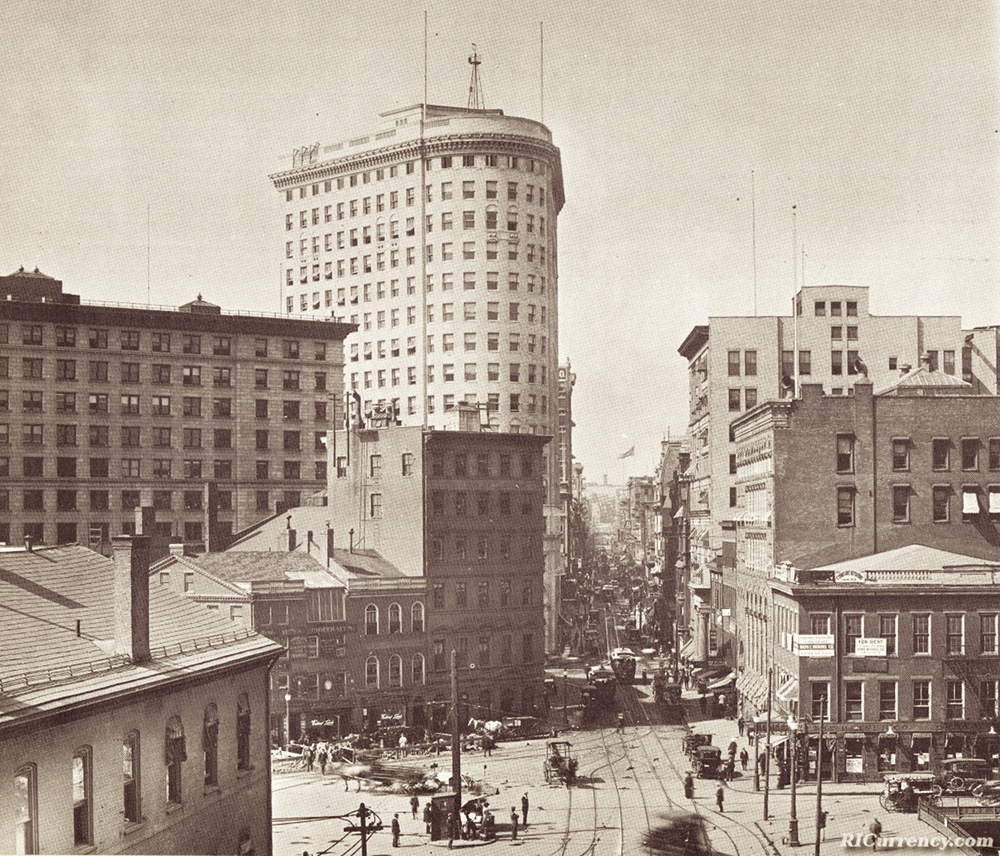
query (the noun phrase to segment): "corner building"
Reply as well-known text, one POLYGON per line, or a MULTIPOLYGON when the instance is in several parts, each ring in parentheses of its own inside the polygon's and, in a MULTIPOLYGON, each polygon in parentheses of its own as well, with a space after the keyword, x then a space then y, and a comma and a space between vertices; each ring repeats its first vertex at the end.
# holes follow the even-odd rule
MULTIPOLYGON (((445 413, 461 402, 476 404, 484 424, 501 433, 555 434, 558 391, 558 305, 556 221, 564 201, 560 155, 547 128, 534 120, 505 116, 502 111, 417 105, 382 114, 383 128, 344 142, 295 149, 290 168, 270 176, 283 201, 283 262, 286 312, 348 320, 359 328, 346 342, 345 387, 359 391, 365 413, 391 405, 402 424, 441 428, 445 413)), ((558 454, 545 450, 547 650, 555 647, 559 575, 563 566, 558 454)))

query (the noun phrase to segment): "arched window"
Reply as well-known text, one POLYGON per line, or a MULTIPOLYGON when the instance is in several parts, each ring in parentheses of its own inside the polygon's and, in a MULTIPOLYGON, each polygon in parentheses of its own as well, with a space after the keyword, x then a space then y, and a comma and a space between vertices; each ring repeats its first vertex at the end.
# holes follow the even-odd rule
POLYGON ((123 813, 126 823, 141 823, 141 806, 140 799, 141 795, 140 774, 140 741, 138 731, 132 731, 123 739, 123 813))
POLYGON ((365 631, 366 635, 377 635, 379 631, 379 618, 377 605, 367 605, 365 613, 365 631))
POLYGON ((251 770, 251 710, 247 693, 241 693, 238 700, 237 721, 237 770, 251 770))
POLYGON ((397 688, 402 686, 402 663, 400 655, 391 655, 389 662, 389 686, 392 688, 397 688))
POLYGON ((169 719, 166 727, 165 754, 165 762, 167 769, 167 798, 170 803, 182 803, 182 763, 187 760, 184 732, 179 716, 174 716, 169 719))
POLYGON ((365 675, 366 688, 375 689, 379 689, 379 661, 375 656, 371 656, 366 660, 365 675))
POLYGON ((424 684, 425 676, 425 660, 422 654, 417 653, 412 656, 411 663, 411 683, 415 686, 419 686, 424 684))
POLYGON ((424 605, 420 602, 415 602, 411 608, 411 628, 413 633, 424 633, 424 605))
POLYGON ((72 786, 74 846, 93 845, 92 780, 92 747, 86 746, 75 750, 72 760, 72 786))
POLYGON ((218 740, 219 718, 216 704, 211 703, 205 708, 203 723, 204 786, 218 786, 218 740))
POLYGON ((37 770, 35 764, 28 764, 19 768, 14 774, 14 809, 15 841, 14 854, 33 854, 38 852, 37 833, 37 770))
POLYGON ((401 621, 401 606, 397 603, 392 603, 389 608, 389 624, 388 631, 390 634, 402 632, 401 621))

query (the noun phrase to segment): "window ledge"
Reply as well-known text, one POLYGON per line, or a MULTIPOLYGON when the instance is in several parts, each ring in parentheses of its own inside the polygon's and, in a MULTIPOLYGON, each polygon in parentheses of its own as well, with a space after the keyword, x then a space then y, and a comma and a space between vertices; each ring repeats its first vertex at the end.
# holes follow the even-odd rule
POLYGON ((168 815, 176 812, 182 810, 184 806, 183 802, 168 802, 165 810, 168 815))
POLYGON ((128 836, 144 828, 147 818, 143 817, 141 821, 133 822, 125 821, 122 833, 123 836, 128 836))
POLYGON ((215 794, 221 794, 222 790, 220 785, 208 785, 203 788, 203 796, 209 796, 215 794))
POLYGON ((75 847, 72 852, 75 854, 89 854, 96 853, 97 851, 96 845, 83 845, 75 847))
POLYGON ((252 774, 256 769, 254 765, 249 765, 251 766, 245 769, 237 769, 236 774, 237 779, 241 779, 246 777, 252 774))

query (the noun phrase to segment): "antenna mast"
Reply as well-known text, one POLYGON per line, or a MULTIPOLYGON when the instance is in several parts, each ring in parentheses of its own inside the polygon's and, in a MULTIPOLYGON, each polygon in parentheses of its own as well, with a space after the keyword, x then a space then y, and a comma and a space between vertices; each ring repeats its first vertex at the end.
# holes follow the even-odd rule
POLYGON ((473 53, 467 60, 472 66, 472 74, 469 89, 469 93, 467 107, 470 109, 485 109, 485 106, 479 74, 479 66, 481 62, 477 52, 476 46, 473 42, 473 53))

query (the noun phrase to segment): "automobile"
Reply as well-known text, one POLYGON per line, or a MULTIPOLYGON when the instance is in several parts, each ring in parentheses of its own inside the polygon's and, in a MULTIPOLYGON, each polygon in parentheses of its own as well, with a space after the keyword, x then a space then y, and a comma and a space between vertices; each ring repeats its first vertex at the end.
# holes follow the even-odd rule
POLYGON ((937 774, 937 785, 941 788, 940 793, 951 794, 973 793, 990 779, 991 767, 988 760, 977 758, 951 758, 940 762, 937 774))
POLYGON ((717 778, 720 774, 722 765, 721 754, 721 748, 713 745, 703 745, 696 748, 693 760, 697 777, 702 778, 717 778))

